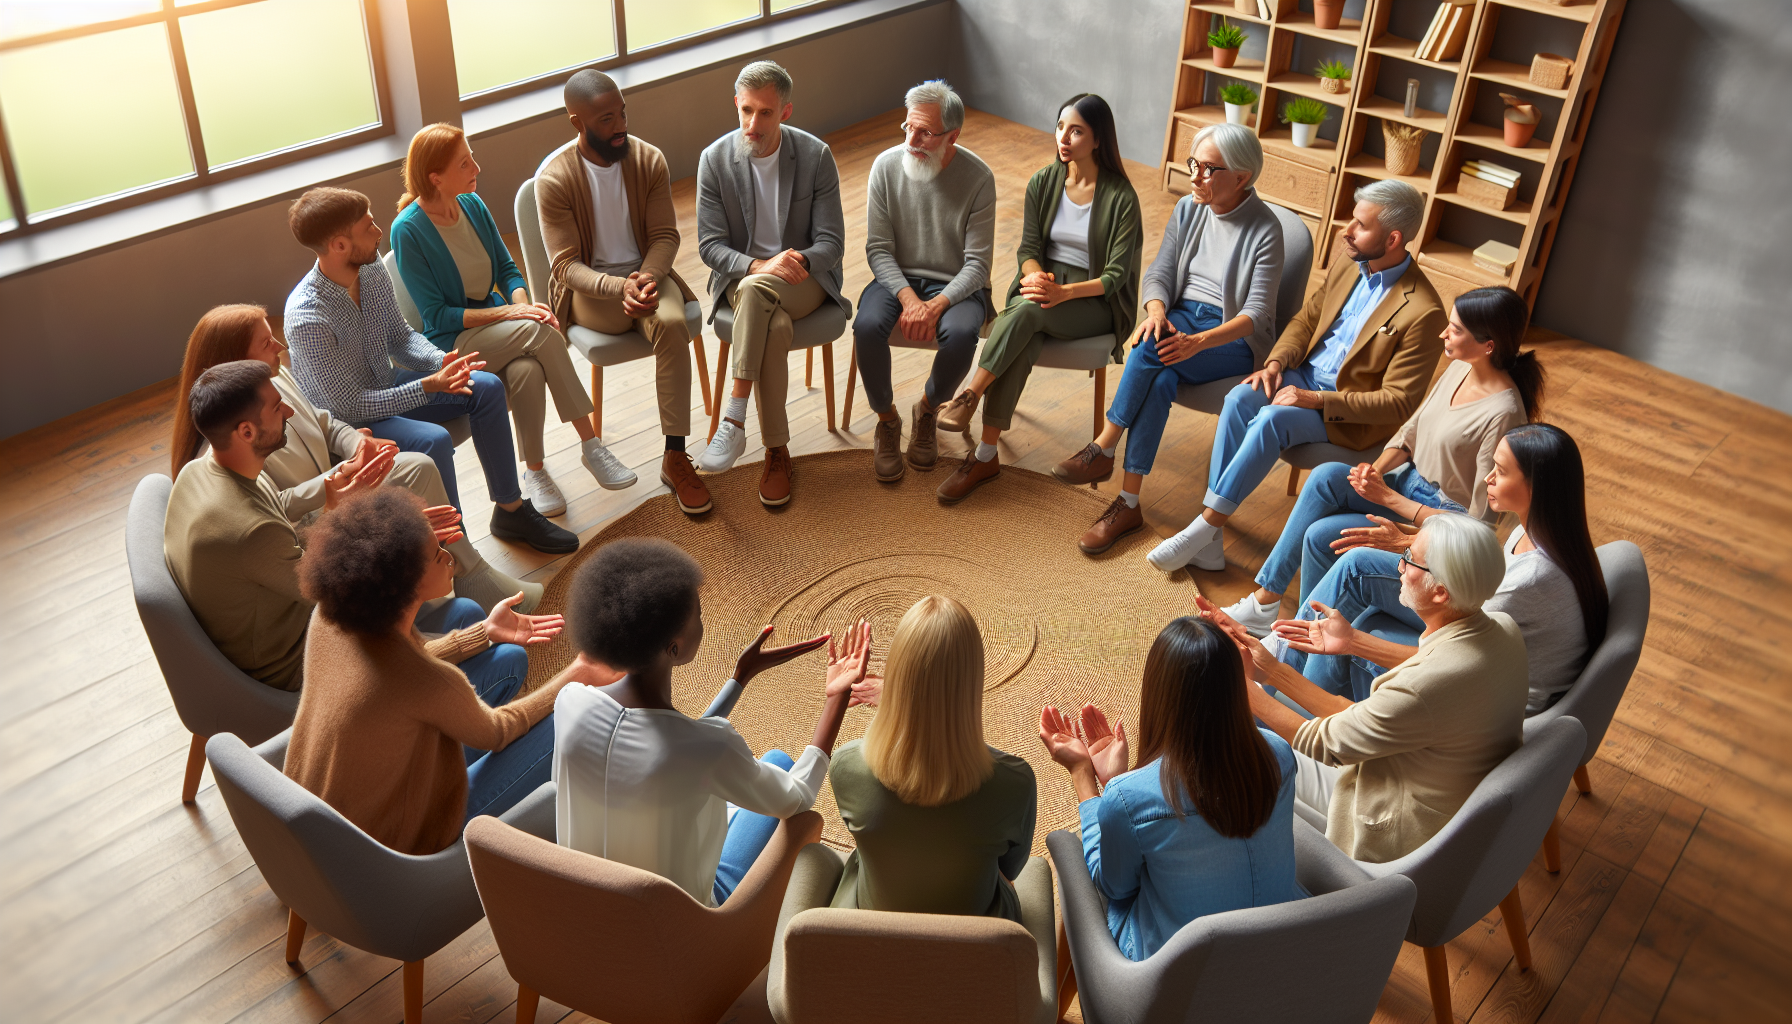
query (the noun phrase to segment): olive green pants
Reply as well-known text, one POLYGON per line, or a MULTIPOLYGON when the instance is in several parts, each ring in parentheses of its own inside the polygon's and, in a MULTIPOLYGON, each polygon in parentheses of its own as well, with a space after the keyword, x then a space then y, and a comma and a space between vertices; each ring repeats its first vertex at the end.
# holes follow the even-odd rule
MULTIPOLYGON (((985 393, 982 405, 982 424, 1007 431, 1030 373, 1037 361, 1047 338, 1072 340, 1110 333, 1113 328, 1112 315, 1105 297, 1090 297, 1064 301, 1048 309, 1016 293, 997 317, 982 350, 978 366, 996 376, 985 393)), ((1086 269, 1050 261, 1044 266, 1060 284, 1072 284, 1089 279, 1086 269)))

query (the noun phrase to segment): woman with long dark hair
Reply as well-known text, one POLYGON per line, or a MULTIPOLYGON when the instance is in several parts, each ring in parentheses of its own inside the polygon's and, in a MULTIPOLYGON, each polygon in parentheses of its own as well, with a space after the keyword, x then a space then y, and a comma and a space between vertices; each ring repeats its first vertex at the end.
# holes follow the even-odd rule
POLYGON ((1436 511, 1466 512, 1489 521, 1497 512, 1489 506, 1483 482, 1492 470, 1495 448, 1511 428, 1535 419, 1542 405, 1544 373, 1533 352, 1519 350, 1528 322, 1528 307, 1516 291, 1503 287, 1473 289, 1457 297, 1443 334, 1444 350, 1451 361, 1417 410, 1391 439, 1373 464, 1327 463, 1314 470, 1256 579, 1259 588, 1224 610, 1255 636, 1265 636, 1278 616, 1283 594, 1299 568, 1302 603, 1338 557, 1331 544, 1347 529, 1367 525, 1369 514, 1393 517, 1414 525, 1436 511))
MULTIPOLYGON (((1520 523, 1505 543, 1506 572, 1501 585, 1482 610, 1503 612, 1514 619, 1525 639, 1530 685, 1526 714, 1534 714, 1553 704, 1572 684, 1606 633, 1609 599, 1587 522, 1583 463, 1577 446, 1568 433, 1550 424, 1526 424, 1508 431, 1497 447, 1485 484, 1491 509, 1513 513, 1520 523)), ((1313 599, 1297 620, 1278 621, 1267 646, 1322 688, 1361 700, 1375 676, 1411 656, 1423 625, 1398 599, 1398 553, 1409 548, 1414 530, 1372 515, 1373 525, 1349 530, 1338 543, 1346 552, 1313 590, 1313 599), (1399 624, 1368 632, 1355 625, 1372 606, 1399 624)))
MULTIPOLYGON (((1123 340, 1131 333, 1137 305, 1142 244, 1139 202, 1122 164, 1113 113, 1103 98, 1085 92, 1060 103, 1054 159, 1031 177, 1026 192, 1022 239, 1017 251, 1018 270, 1008 290, 1005 308, 998 314, 968 388, 936 412, 938 429, 967 432, 973 414, 987 393, 980 445, 939 488, 940 499, 954 503, 999 472, 994 447, 1001 432, 1009 428, 1024 385, 1048 338, 1076 339, 1109 334, 1123 340)), ((923 416, 916 423, 916 436, 932 436, 934 425, 923 416)), ((1117 343, 1113 354, 1117 361, 1124 349, 1117 343)))
POLYGON ((1212 621, 1183 616, 1161 630, 1147 658, 1141 691, 1139 769, 1127 771, 1127 740, 1123 722, 1111 729, 1103 711, 1086 704, 1076 722, 1053 706, 1042 711, 1041 738, 1053 759, 1068 770, 1078 797, 1085 857, 1096 886, 1107 897, 1109 925, 1123 953, 1134 961, 1148 958, 1188 922, 1207 914, 1284 902, 1308 895, 1296 881, 1292 826, 1296 763, 1291 747, 1280 736, 1256 726, 1250 712, 1244 659, 1250 656, 1212 621))

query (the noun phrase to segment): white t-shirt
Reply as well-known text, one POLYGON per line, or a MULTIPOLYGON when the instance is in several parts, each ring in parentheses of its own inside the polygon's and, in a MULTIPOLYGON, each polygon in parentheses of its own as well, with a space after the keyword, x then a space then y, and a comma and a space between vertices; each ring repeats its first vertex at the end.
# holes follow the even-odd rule
POLYGON ((764 157, 749 157, 755 197, 755 217, 750 229, 750 242, 747 255, 755 259, 768 259, 783 251, 782 238, 782 224, 779 217, 779 152, 775 151, 764 157))
POLYGON ((1566 573, 1538 547, 1520 554, 1515 550, 1526 531, 1521 527, 1514 529, 1505 546, 1506 572, 1498 590, 1483 606, 1483 611, 1507 613, 1517 623, 1525 642, 1529 679, 1526 715, 1543 711, 1551 696, 1571 687, 1585 666, 1589 653, 1586 629, 1578 594, 1566 573))
POLYGON ((810 808, 827 775, 831 759, 817 747, 807 746, 789 773, 758 760, 726 718, 692 719, 675 710, 627 709, 593 686, 569 683, 556 698, 553 778, 557 786, 557 837, 559 844, 652 872, 677 884, 704 906, 714 907, 713 884, 728 829, 728 804, 783 819, 810 808))
POLYGON ((1090 221, 1093 202, 1080 206, 1072 202, 1067 191, 1061 197, 1048 237, 1045 251, 1046 259, 1091 271, 1089 249, 1090 221))
POLYGON ((582 158, 592 196, 595 238, 593 257, 600 269, 626 267, 631 271, 639 266, 642 256, 636 243, 630 220, 621 163, 616 162, 607 167, 600 167, 590 160, 582 158))

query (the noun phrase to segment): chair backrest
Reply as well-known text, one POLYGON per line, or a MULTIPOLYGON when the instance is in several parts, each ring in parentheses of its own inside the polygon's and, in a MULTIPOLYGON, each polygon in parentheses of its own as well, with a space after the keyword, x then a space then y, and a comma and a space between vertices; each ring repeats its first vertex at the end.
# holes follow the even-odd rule
POLYGON ((1587 742, 1579 763, 1588 763, 1597 752, 1639 660, 1650 615, 1651 591, 1647 570, 1640 548, 1630 541, 1617 541, 1600 546, 1597 551, 1610 600, 1606 633, 1573 685, 1555 705, 1526 720, 1526 738, 1555 718, 1566 716, 1577 718, 1586 730, 1587 742))
POLYGON ((1305 299, 1314 255, 1314 245, 1311 231, 1299 215, 1285 207, 1265 201, 1282 227, 1284 239, 1283 268, 1277 298, 1275 327, 1277 332, 1297 314, 1305 299))
POLYGON ((395 251, 389 251, 381 257, 383 266, 391 280, 399 310, 409 326, 420 333, 423 329, 423 321, 419 310, 406 288, 398 270, 395 251))
POLYGON ((205 748, 220 791, 239 834, 274 894, 312 927, 365 951, 405 961, 423 960, 483 917, 461 842, 427 857, 400 854, 382 845, 282 772, 269 758, 284 761, 284 736, 264 745, 268 758, 249 748, 238 737, 227 733, 212 736, 205 748))
POLYGON ((1188 923, 1149 959, 1133 963, 1120 952, 1107 927, 1105 908, 1091 880, 1079 836, 1060 830, 1047 837, 1058 874, 1068 937, 1085 1018, 1099 1021, 1168 1022, 1229 1021, 1360 1024, 1370 1019, 1399 952, 1416 899, 1417 887, 1402 875, 1393 875, 1336 891, 1278 905, 1211 914, 1188 923))
POLYGON ((220 652, 199 624, 167 567, 164 550, 164 529, 173 481, 165 475, 152 474, 139 481, 127 513, 126 547, 134 597, 141 621, 184 727, 199 736, 209 736, 221 732, 234 732, 258 743, 289 727, 296 711, 299 695, 263 684, 241 671, 220 652))
POLYGON ((1585 731, 1575 718, 1563 716, 1527 736, 1525 744, 1493 769, 1482 781, 1442 831, 1409 855, 1383 864, 1358 863, 1365 872, 1376 877, 1397 873, 1410 877, 1418 886, 1418 899, 1407 939, 1423 946, 1443 945, 1494 908, 1509 893, 1539 849, 1585 745, 1585 731))
POLYGON ((1040 1018, 1043 1004, 1039 974, 1040 955, 1036 938, 1020 924, 996 918, 819 908, 804 911, 791 919, 783 936, 783 1024, 820 1024, 848 1019, 863 1022, 883 1021, 978 1022, 982 1024, 1033 1024, 1040 1018))
POLYGON ((536 198, 536 179, 532 177, 523 182, 517 191, 514 203, 514 212, 527 282, 532 300, 542 302, 549 301, 548 277, 551 269, 541 228, 536 198))

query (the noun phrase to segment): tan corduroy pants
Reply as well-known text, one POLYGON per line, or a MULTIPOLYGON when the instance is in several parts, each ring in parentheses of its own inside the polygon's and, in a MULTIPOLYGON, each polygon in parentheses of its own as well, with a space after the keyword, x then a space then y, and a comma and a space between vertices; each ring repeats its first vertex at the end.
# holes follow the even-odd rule
POLYGON ((561 332, 536 319, 504 320, 463 331, 455 338, 456 353, 475 352, 488 364, 485 368, 505 381, 506 396, 518 440, 518 452, 525 463, 537 463, 544 459, 545 392, 551 392, 562 423, 590 416, 594 409, 570 360, 567 342, 561 332))
POLYGON ((735 313, 733 320, 731 370, 734 378, 756 381, 755 395, 763 442, 767 448, 788 445, 789 431, 786 404, 788 393, 788 355, 793 341, 794 321, 813 313, 828 296, 812 274, 799 284, 791 284, 772 274, 750 274, 730 286, 727 297, 735 313))
POLYGON ((688 436, 690 432, 691 359, 689 330, 684 315, 685 298, 676 283, 669 278, 658 281, 659 303, 653 315, 632 319, 624 310, 621 300, 603 300, 575 292, 573 296, 572 318, 576 324, 604 334, 621 334, 638 329, 653 347, 657 397, 662 433, 676 437, 688 436))

